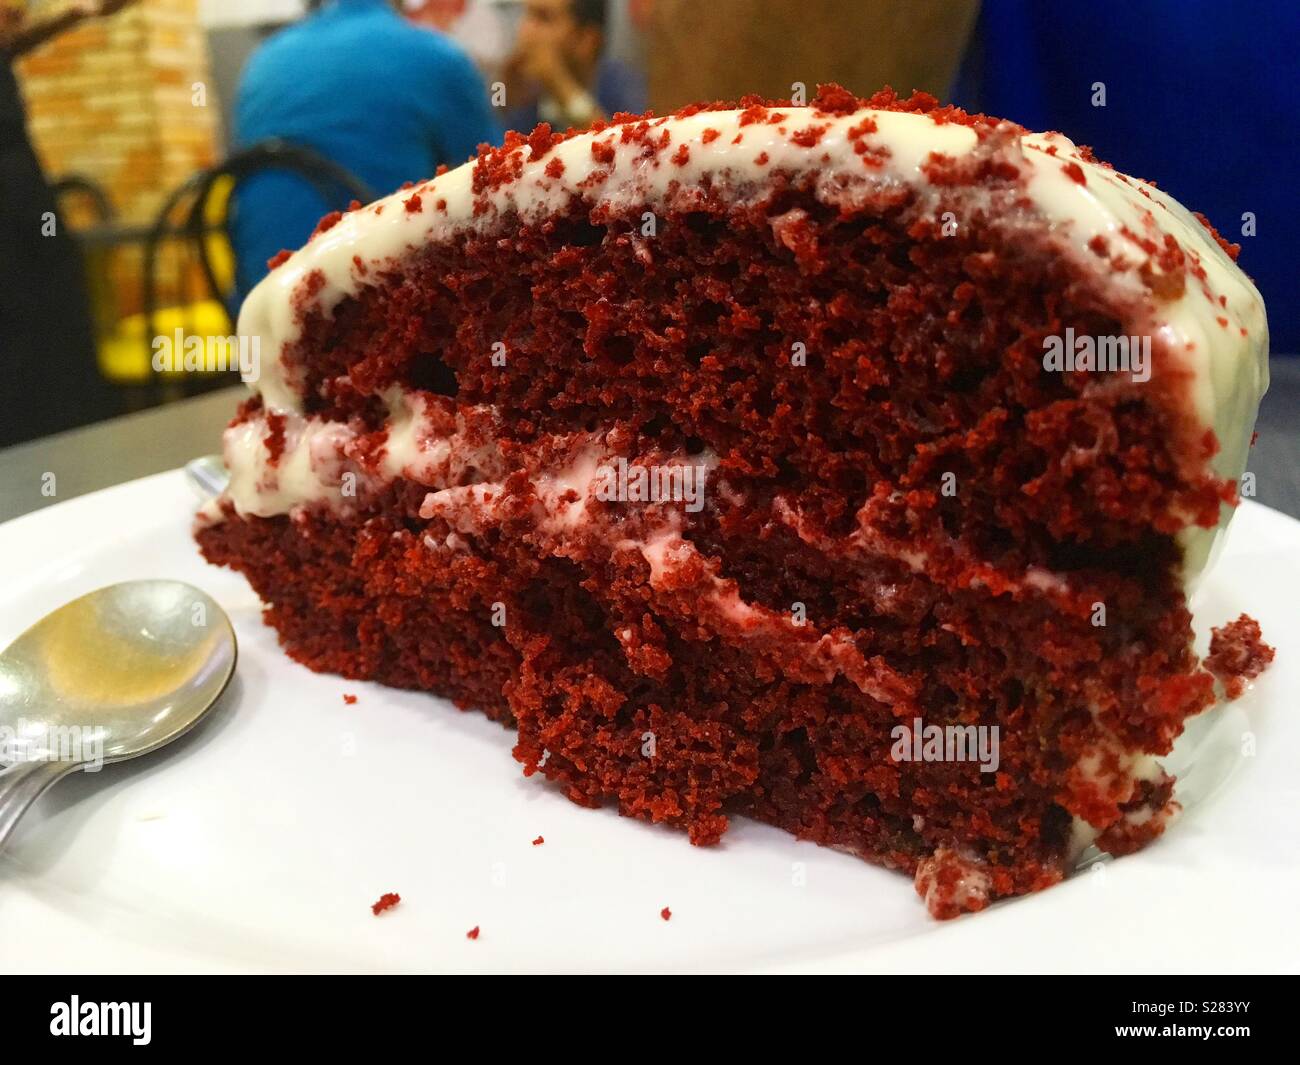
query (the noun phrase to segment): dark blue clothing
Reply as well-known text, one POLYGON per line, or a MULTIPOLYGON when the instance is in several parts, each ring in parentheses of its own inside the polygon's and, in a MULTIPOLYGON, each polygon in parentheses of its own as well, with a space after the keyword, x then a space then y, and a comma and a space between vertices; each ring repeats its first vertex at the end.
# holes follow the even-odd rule
MULTIPOLYGON (((647 94, 644 79, 638 70, 616 59, 602 58, 597 67, 593 97, 608 117, 619 112, 640 114, 647 109, 647 94)), ((506 128, 528 133, 541 121, 538 101, 534 100, 530 104, 508 110, 505 119, 506 128)))
POLYGON ((1295 176, 1300 156, 1300 100, 1300 4, 1260 0, 1180 0, 1168 4, 1115 0, 1060 4, 1029 0, 986 0, 953 100, 963 106, 1012 119, 1034 130, 1059 130, 1122 170, 1153 181, 1191 209, 1203 212, 1228 240, 1243 245, 1238 264, 1255 280, 1266 301, 1274 352, 1300 353, 1300 286, 1295 263, 1300 241, 1300 215, 1295 208, 1295 176), (1106 107, 1092 106, 1093 83, 1105 83, 1106 107), (1257 236, 1242 235, 1244 212, 1255 214, 1257 236))
MULTIPOLYGON (((391 193, 405 182, 428 179, 440 164, 457 165, 473 155, 479 142, 496 142, 500 133, 483 81, 467 55, 445 36, 407 23, 385 0, 333 0, 312 16, 275 34, 253 54, 243 74, 234 114, 234 136, 240 148, 274 136, 309 147, 356 174, 377 194, 391 193)), ((283 248, 296 249, 307 240, 321 216, 343 204, 326 202, 301 178, 282 172, 266 172, 240 185, 231 224, 241 293, 265 275, 265 262, 283 248)))

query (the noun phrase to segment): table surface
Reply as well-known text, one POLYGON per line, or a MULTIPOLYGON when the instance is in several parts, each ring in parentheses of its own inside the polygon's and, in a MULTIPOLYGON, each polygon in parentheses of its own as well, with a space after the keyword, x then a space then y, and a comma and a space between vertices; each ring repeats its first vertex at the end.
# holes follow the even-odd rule
MULTIPOLYGON (((0 450, 0 522, 96 490, 180 466, 193 458, 219 450, 219 435, 246 392, 243 387, 236 387, 0 450)), ((1258 439, 1248 466, 1256 475, 1257 501, 1300 518, 1300 358, 1277 358, 1271 362, 1272 382, 1257 421, 1258 439)))

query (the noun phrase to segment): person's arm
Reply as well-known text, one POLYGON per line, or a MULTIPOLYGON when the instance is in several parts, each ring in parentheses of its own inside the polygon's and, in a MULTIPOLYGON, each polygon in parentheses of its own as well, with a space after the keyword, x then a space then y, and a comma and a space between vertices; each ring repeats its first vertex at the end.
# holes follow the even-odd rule
POLYGON ((529 50, 524 57, 524 69, 529 76, 541 85, 567 118, 567 124, 579 128, 590 126, 593 122, 607 118, 599 101, 574 74, 553 42, 539 42, 537 46, 529 50))
POLYGON ((531 86, 535 96, 539 88, 563 113, 561 128, 573 127, 581 129, 608 117, 602 103, 574 73, 561 54, 555 41, 545 38, 538 38, 519 48, 511 59, 511 65, 525 85, 531 86))
POLYGON ((539 85, 525 74, 522 56, 516 51, 506 58, 501 67, 500 76, 505 91, 508 108, 512 110, 536 104, 539 93, 539 85))
POLYGON ((59 13, 33 19, 21 19, 14 28, 5 25, 0 45, 12 57, 16 58, 91 18, 111 15, 132 5, 138 0, 80 0, 59 13))

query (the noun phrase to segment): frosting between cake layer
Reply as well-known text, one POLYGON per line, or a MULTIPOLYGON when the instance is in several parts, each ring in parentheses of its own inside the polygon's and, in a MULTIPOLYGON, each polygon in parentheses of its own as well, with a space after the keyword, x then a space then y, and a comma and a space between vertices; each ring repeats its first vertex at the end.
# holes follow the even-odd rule
MULTIPOLYGON (((306 419, 293 414, 285 419, 285 445, 275 460, 267 443, 270 428, 264 416, 239 422, 226 429, 223 439, 224 460, 230 478, 223 497, 231 502, 240 516, 269 517, 287 513, 298 506, 319 502, 336 504, 342 500, 342 479, 345 449, 356 436, 346 424, 316 418, 306 419)), ((221 519, 220 498, 209 501, 200 513, 203 519, 212 523, 221 519)))

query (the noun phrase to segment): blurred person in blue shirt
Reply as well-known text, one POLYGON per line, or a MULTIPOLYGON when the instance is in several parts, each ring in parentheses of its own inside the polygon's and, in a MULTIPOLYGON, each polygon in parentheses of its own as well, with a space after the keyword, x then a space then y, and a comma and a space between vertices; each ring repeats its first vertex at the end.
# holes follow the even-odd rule
MULTIPOLYGON (((279 138, 313 149, 353 173, 379 194, 393 192, 405 182, 430 178, 441 163, 454 167, 473 155, 479 143, 498 141, 500 132, 484 83, 468 56, 443 34, 408 23, 388 0, 328 0, 305 19, 272 35, 251 57, 242 76, 234 113, 234 138, 238 147, 247 147, 267 138, 279 138)), ((240 184, 230 222, 237 263, 237 288, 241 298, 266 272, 266 261, 283 249, 297 249, 308 239, 320 218, 332 208, 303 178, 285 172, 267 171, 240 184)))
POLYGON ((1087 3, 1046 4, 1036 0, 984 0, 976 29, 952 101, 969 109, 1010 118, 1034 130, 1059 130, 1120 170, 1152 181, 1190 208, 1202 212, 1227 240, 1241 245, 1240 266, 1258 285, 1267 305, 1272 349, 1280 353, 1300 353, 1300 290, 1295 263, 1300 240, 1300 215, 1294 205, 1299 129, 1296 92, 1300 79, 1300 4, 1270 0, 1184 0, 1174 3, 1092 0, 1087 3))
POLYGON ((506 64, 505 77, 507 92, 506 127, 528 133, 542 120, 557 130, 587 127, 618 112, 640 113, 646 109, 646 92, 643 78, 634 68, 604 54, 607 0, 525 0, 514 52, 506 64))

